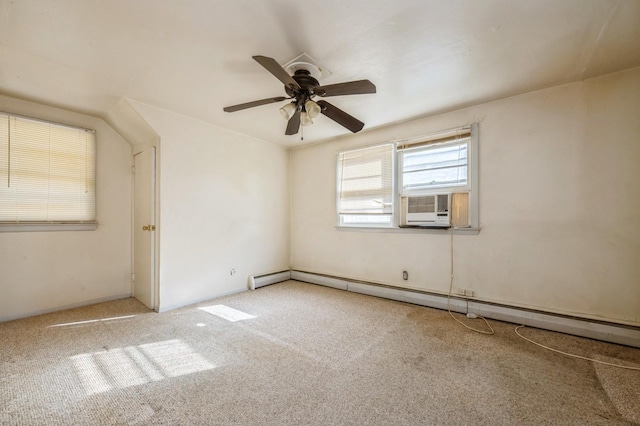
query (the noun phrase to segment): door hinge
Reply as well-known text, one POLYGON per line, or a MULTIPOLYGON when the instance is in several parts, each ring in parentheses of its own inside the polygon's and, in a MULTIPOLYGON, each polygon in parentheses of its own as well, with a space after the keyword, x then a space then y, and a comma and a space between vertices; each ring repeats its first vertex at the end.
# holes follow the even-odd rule
POLYGON ((131 282, 135 282, 135 273, 132 273, 131 276, 131 282))

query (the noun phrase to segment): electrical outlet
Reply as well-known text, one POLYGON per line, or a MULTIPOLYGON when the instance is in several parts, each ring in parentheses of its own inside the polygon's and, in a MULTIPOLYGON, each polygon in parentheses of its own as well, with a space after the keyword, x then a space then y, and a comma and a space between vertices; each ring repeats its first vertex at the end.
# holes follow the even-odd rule
POLYGON ((230 271, 230 275, 235 275, 236 271, 236 269, 232 267, 230 271))
POLYGON ((404 281, 408 280, 408 273, 407 271, 403 271, 402 274, 403 280, 406 280, 404 281))

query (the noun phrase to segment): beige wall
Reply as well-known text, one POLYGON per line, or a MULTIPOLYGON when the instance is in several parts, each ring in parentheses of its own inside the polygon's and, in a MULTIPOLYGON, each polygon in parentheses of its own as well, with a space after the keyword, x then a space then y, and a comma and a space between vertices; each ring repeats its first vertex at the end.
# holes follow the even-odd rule
MULTIPOLYGON (((335 229, 335 163, 337 150, 421 135, 474 122, 480 122, 480 234, 454 236, 455 287, 473 290, 478 299, 636 325, 640 325, 640 190, 640 117, 640 68, 383 128, 292 151, 183 116, 131 101, 132 107, 163 140, 160 161, 159 278, 161 311, 247 288, 247 276, 291 268, 444 293, 449 289, 450 234, 401 230, 390 232, 335 229), (409 271, 409 281, 403 281, 401 271, 409 271)), ((98 129, 98 231, 77 232, 0 233, 0 320, 129 295, 131 266, 131 146, 100 119, 0 96, 1 110, 98 129)))
POLYGON ((131 100, 132 105, 159 135, 162 153, 160 161, 160 216, 158 224, 158 234, 160 251, 159 260, 160 311, 247 289, 248 276, 289 269, 289 184, 288 153, 284 148, 187 117, 140 103, 131 100))
POLYGON ((93 129, 97 130, 97 209, 98 229, 94 231, 34 232, 0 232, 0 321, 105 300, 129 296, 131 292, 131 146, 101 120, 90 117, 15 99, 0 96, 0 110, 4 111, 93 129))
POLYGON ((454 288, 472 289, 477 299, 640 326, 640 110, 640 68, 564 86, 549 89, 346 137, 323 144, 297 149, 291 152, 292 207, 291 220, 291 268, 443 293, 448 292, 451 239, 449 233, 399 230, 392 232, 341 230, 335 228, 335 166, 337 150, 426 134, 475 122, 480 122, 480 235, 455 235, 453 239, 455 268, 454 288), (409 281, 402 281, 402 270, 409 271, 409 281))

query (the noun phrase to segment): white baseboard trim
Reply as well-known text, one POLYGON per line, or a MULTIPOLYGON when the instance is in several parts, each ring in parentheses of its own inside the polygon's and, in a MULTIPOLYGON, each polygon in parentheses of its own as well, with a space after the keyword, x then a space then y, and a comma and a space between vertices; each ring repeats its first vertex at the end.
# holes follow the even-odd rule
MULTIPOLYGON (((467 313, 473 313, 491 319, 529 326, 542 329, 640 348, 640 327, 593 320, 491 303, 452 296, 450 300, 450 308, 452 312, 467 313)), ((291 270, 291 279, 358 293, 440 309, 447 310, 447 296, 440 294, 416 290, 399 288, 372 283, 301 271, 291 270)))
POLYGON ((129 293, 125 294, 121 294, 103 297, 75 303, 59 306, 22 313, 0 317, 0 322, 4 322, 19 319, 35 316, 56 312, 69 309, 92 305, 100 303, 129 298, 133 296, 129 293))
POLYGON ((248 285, 250 290, 254 290, 257 288, 289 280, 291 279, 291 270, 283 271, 260 275, 250 276, 248 285))

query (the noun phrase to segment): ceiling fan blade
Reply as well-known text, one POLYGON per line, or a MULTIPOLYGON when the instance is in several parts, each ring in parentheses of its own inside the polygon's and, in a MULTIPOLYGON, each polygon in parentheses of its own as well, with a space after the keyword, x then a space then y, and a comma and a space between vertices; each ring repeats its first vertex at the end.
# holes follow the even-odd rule
POLYGON ((297 134, 300 126, 300 120, 301 110, 297 109, 293 116, 289 119, 285 133, 285 135, 292 135, 297 134))
POLYGON ((245 103, 227 107, 222 109, 226 112, 233 112, 245 109, 263 105, 283 101, 290 98, 284 97, 274 97, 245 103))
POLYGON ((321 108, 321 113, 349 130, 354 133, 360 131, 365 124, 354 117, 350 115, 324 100, 320 100, 316 102, 321 108))
POLYGON ((376 93, 376 86, 368 80, 360 80, 323 86, 314 87, 314 94, 323 97, 345 95, 376 93))
POLYGON ((300 90, 301 88, 299 84, 272 58, 258 55, 259 56, 253 56, 254 61, 255 60, 277 78, 286 86, 292 89, 300 90))

